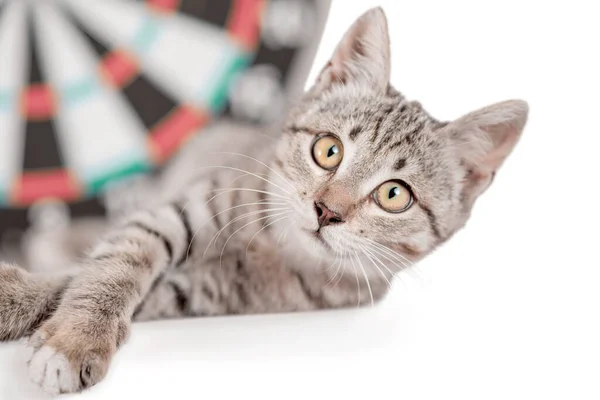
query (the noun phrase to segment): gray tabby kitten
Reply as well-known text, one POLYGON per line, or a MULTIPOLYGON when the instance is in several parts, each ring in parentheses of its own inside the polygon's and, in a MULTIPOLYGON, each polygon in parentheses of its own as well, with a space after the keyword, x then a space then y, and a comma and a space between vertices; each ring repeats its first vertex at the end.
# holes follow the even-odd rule
POLYGON ((127 338, 132 320, 311 310, 369 305, 383 298, 395 273, 428 255, 464 225, 478 196, 491 184, 494 175, 517 142, 526 122, 528 107, 524 101, 507 101, 478 110, 450 123, 435 120, 417 102, 408 101, 390 86, 390 53, 386 17, 380 8, 367 12, 349 29, 312 89, 291 112, 282 136, 276 141, 239 127, 215 128, 195 144, 191 144, 158 183, 153 202, 107 233, 76 270, 47 276, 6 265, 0 267, 0 340, 9 340, 28 335, 29 370, 32 380, 50 394, 77 392, 97 384, 106 374, 112 357, 127 338))

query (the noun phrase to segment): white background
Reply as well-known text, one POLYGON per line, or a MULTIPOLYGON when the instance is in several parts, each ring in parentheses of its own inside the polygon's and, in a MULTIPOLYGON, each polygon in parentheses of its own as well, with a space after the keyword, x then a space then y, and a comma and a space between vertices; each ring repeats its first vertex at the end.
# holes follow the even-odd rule
MULTIPOLYGON (((511 98, 523 98, 531 104, 531 116, 522 141, 480 203, 466 229, 409 274, 402 276, 385 302, 373 309, 275 316, 236 317, 136 325, 129 344, 119 353, 105 382, 77 399, 209 399, 257 397, 264 399, 562 399, 600 399, 600 263, 596 249, 600 230, 598 176, 600 65, 600 26, 592 1, 545 2, 516 0, 489 1, 443 0, 335 0, 313 74, 323 66, 343 32, 360 13, 380 3, 389 16, 393 50, 393 83, 410 98, 419 100, 439 119, 451 119, 486 104, 511 98)), ((20 359, 20 345, 0 345, 0 400, 37 399, 36 391, 24 378, 25 368, 20 359)))

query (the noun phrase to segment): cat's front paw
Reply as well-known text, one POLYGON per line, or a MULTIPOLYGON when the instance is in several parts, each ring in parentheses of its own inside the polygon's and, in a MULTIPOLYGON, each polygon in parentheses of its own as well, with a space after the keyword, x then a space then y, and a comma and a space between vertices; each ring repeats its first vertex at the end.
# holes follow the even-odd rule
POLYGON ((123 324, 112 321, 102 324, 70 318, 62 318, 58 314, 42 326, 29 340, 27 347, 29 354, 28 360, 29 374, 33 382, 40 386, 42 390, 51 395, 79 392, 96 384, 104 378, 108 370, 111 359, 116 350, 118 343, 119 329, 126 329, 123 324))
POLYGON ((22 337, 28 328, 28 316, 37 304, 34 297, 35 293, 29 273, 18 267, 0 262, 0 342, 3 341, 13 340, 22 337))

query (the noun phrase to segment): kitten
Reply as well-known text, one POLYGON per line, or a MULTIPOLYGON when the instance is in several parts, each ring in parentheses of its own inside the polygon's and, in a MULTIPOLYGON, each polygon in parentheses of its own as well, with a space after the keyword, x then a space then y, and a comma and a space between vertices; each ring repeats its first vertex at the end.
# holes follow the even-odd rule
POLYGON ((97 384, 105 375, 113 355, 127 338, 132 320, 310 310, 370 305, 384 297, 394 274, 425 256, 464 226, 478 197, 488 188, 496 172, 517 142, 526 123, 528 107, 524 101, 507 101, 478 110, 452 122, 440 122, 429 115, 418 102, 408 101, 390 86, 390 52, 386 17, 380 8, 365 13, 347 32, 315 84, 291 111, 281 137, 275 140, 233 125, 213 129, 189 145, 163 176, 149 204, 106 234, 76 270, 51 275, 31 274, 10 265, 0 266, 0 339, 9 340, 28 335, 29 369, 32 380, 50 394, 77 392, 97 384))

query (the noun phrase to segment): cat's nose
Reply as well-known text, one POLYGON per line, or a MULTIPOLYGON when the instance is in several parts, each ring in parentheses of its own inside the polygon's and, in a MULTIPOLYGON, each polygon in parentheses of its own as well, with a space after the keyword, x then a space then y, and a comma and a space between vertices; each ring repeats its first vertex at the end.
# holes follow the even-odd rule
POLYGON ((329 225, 338 224, 343 222, 342 218, 339 214, 334 212, 328 208, 325 204, 319 202, 315 204, 315 209, 319 225, 320 228, 329 225))

